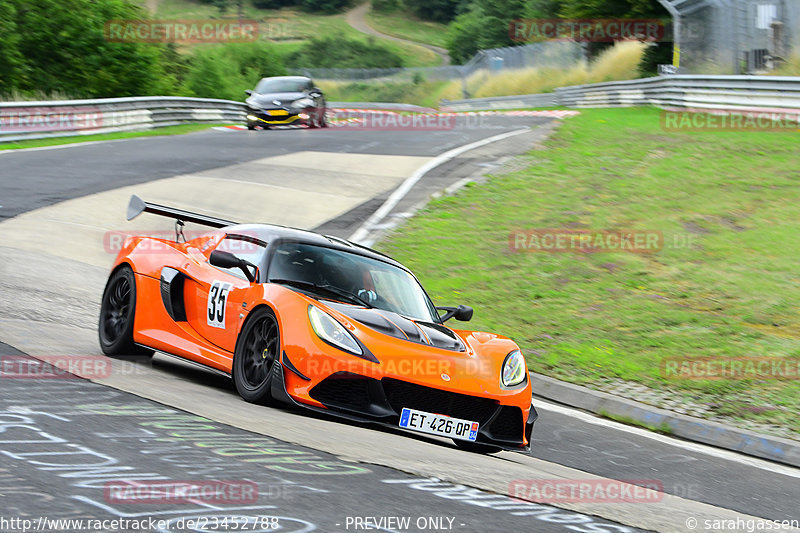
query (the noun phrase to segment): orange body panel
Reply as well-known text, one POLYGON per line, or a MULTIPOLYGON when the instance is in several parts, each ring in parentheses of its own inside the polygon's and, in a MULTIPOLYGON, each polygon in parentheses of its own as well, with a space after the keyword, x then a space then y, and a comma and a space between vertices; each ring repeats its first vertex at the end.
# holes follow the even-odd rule
POLYGON ((304 379, 292 370, 283 373, 286 392, 296 402, 320 408, 325 406, 311 397, 310 392, 319 383, 333 374, 344 372, 377 379, 391 378, 440 390, 492 399, 500 405, 520 407, 525 422, 531 408, 531 380, 511 389, 502 386, 500 380, 501 367, 506 356, 519 347, 508 338, 493 334, 466 330, 453 330, 466 346, 466 351, 458 352, 397 338, 377 331, 351 319, 323 302, 280 285, 250 283, 208 263, 209 254, 225 235, 223 231, 213 231, 204 236, 182 244, 143 237, 128 238, 113 267, 128 263, 134 270, 137 294, 133 338, 137 343, 199 363, 230 374, 237 339, 248 316, 257 307, 267 305, 274 311, 279 323, 281 350, 295 370, 310 380, 304 379), (375 363, 343 351, 325 342, 314 331, 307 316, 310 304, 325 311, 351 332, 380 362, 375 363), (175 269, 186 276, 183 289, 185 299, 186 321, 176 321, 169 314, 162 299, 160 278, 164 267, 175 269), (210 283, 216 281, 231 285, 224 313, 224 327, 210 326, 206 316, 210 283))

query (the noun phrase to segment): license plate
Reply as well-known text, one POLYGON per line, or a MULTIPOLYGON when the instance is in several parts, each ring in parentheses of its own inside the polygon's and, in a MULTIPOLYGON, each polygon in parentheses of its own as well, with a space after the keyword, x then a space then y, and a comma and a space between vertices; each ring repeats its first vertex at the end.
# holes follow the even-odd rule
POLYGON ((399 425, 400 427, 425 433, 443 436, 462 440, 475 441, 477 437, 479 423, 426 412, 403 408, 401 414, 399 425))
POLYGON ((284 110, 274 110, 272 111, 266 111, 267 115, 272 116, 288 116, 288 112, 284 110))

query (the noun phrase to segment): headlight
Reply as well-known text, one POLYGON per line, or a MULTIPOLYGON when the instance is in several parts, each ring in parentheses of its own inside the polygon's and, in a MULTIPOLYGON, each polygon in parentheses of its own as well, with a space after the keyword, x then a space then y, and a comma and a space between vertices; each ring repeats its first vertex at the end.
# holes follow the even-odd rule
POLYGON ((308 98, 302 98, 295 101, 290 105, 295 108, 303 108, 310 107, 314 105, 314 101, 312 99, 308 98))
POLYGON ((519 350, 515 350, 507 355, 503 364, 501 377, 503 386, 509 387, 517 385, 525 381, 527 377, 526 365, 523 356, 519 350))
POLYGON ((339 323, 329 315, 312 305, 308 309, 308 313, 311 325, 317 335, 323 340, 345 351, 358 355, 362 355, 362 349, 351 334, 339 323))

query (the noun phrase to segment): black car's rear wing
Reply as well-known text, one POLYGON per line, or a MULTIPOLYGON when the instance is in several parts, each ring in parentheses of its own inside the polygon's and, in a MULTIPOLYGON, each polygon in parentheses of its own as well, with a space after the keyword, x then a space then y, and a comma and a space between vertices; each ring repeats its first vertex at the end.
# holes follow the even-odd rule
POLYGON ((127 220, 132 220, 143 212, 147 212, 175 219, 181 222, 188 222, 215 228, 221 228, 238 224, 239 223, 205 215, 191 212, 167 206, 146 202, 137 196, 132 194, 127 211, 127 220))

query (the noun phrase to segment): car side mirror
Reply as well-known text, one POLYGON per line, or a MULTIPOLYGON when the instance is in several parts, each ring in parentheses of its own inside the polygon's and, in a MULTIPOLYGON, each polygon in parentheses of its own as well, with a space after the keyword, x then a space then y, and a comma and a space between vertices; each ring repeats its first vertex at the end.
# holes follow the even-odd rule
POLYGON ((473 315, 473 308, 464 305, 460 305, 457 307, 445 307, 447 306, 436 307, 437 310, 447 311, 446 313, 440 317, 441 321, 445 322, 450 319, 454 318, 459 321, 470 321, 473 315))
POLYGON ((249 89, 244 91, 248 96, 252 96, 253 92, 254 94, 253 90, 249 90, 249 89))
POLYGON ((214 250, 209 257, 209 263, 214 266, 227 269, 232 268, 238 268, 244 273, 248 280, 252 283, 256 281, 258 274, 258 267, 247 261, 237 257, 231 253, 219 250, 214 250))

